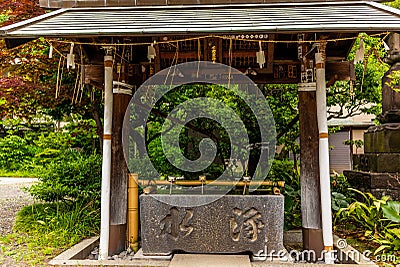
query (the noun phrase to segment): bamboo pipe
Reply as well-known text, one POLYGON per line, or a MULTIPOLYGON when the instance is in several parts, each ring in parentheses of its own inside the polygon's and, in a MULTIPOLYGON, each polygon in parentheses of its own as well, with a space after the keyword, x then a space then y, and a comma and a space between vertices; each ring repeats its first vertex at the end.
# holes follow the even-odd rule
POLYGON ((139 199, 138 186, 138 174, 134 173, 132 174, 128 174, 128 226, 127 231, 128 239, 128 245, 133 251, 137 251, 138 247, 138 241, 139 219, 139 209, 138 211, 139 204, 138 197, 139 199))
POLYGON ((105 47, 106 53, 104 57, 104 108, 104 118, 103 149, 102 172, 101 197, 101 221, 99 253, 99 260, 107 260, 109 251, 110 211, 110 193, 111 171, 111 143, 112 123, 113 101, 113 87, 112 83, 113 79, 113 66, 112 47, 105 47))
POLYGON ((324 54, 319 52, 315 54, 316 66, 316 84, 317 88, 316 93, 318 126, 319 134, 319 164, 320 180, 322 225, 324 249, 326 251, 325 256, 325 263, 330 264, 334 264, 334 256, 332 252, 333 248, 332 220, 331 209, 330 175, 329 158, 328 128, 327 123, 326 91, 325 71, 324 54))
MULTIPOLYGON (((252 181, 248 182, 240 181, 228 181, 208 180, 204 181, 192 180, 178 180, 172 183, 175 184, 173 185, 190 186, 199 186, 203 185, 222 186, 238 186, 242 187, 246 185, 247 186, 275 186, 284 187, 284 181, 280 181, 276 182, 272 181, 252 181)), ((170 185, 171 183, 171 182, 164 180, 152 180, 151 183, 155 183, 157 185, 170 185)), ((149 182, 148 180, 139 180, 139 184, 143 185, 147 185, 149 182)))

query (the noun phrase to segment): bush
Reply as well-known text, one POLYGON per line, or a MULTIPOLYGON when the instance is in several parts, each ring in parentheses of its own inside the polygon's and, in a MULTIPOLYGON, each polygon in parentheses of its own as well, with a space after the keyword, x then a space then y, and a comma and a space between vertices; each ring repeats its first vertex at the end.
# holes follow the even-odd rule
MULTIPOLYGON (((17 134, 13 134, 11 130, 8 135, 0 139, 0 173, 3 175, 17 176, 21 175, 34 177, 38 175, 46 165, 54 161, 59 161, 59 158, 63 157, 66 150, 73 148, 88 153, 95 153, 98 143, 98 137, 95 131, 95 123, 90 120, 84 120, 76 123, 70 123, 64 127, 65 131, 59 132, 49 132, 47 128, 39 132, 31 131, 21 131, 17 134)), ((19 128, 23 126, 16 124, 19 128)))
POLYGON ((332 195, 331 202, 332 210, 336 212, 340 210, 342 208, 346 208, 349 206, 349 202, 354 196, 354 191, 350 190, 350 185, 346 177, 342 174, 337 174, 331 177, 331 187, 332 195))
POLYGON ((11 135, 0 139, 0 165, 3 170, 12 171, 21 169, 25 169, 27 165, 30 165, 30 162, 36 151, 35 147, 30 145, 26 140, 16 135, 11 135))
POLYGON ((10 175, 15 175, 23 169, 39 178, 40 182, 32 185, 27 191, 36 198, 46 202, 25 207, 18 213, 14 227, 15 232, 0 239, 0 254, 5 243, 11 246, 19 245, 16 261, 28 261, 32 266, 36 266, 62 250, 75 244, 84 238, 95 235, 99 233, 101 181, 101 155, 91 154, 84 153, 93 150, 88 147, 92 136, 85 137, 84 131, 76 133, 76 132, 25 133, 24 139, 14 134, 0 139, 0 161, 1 171, 10 170, 10 175), (84 142, 84 147, 80 146, 80 141, 84 142))
POLYGON ((380 229, 384 228, 381 219, 383 216, 382 206, 388 201, 389 197, 385 196, 380 199, 375 198, 371 193, 363 193, 357 190, 353 189, 355 191, 359 193, 363 197, 363 201, 355 201, 346 208, 340 209, 336 215, 338 221, 342 221, 343 219, 347 220, 349 219, 353 222, 357 224, 364 229, 370 231, 373 235, 377 235, 380 229))
POLYGON ((63 132, 52 132, 48 134, 33 135, 29 135, 24 138, 28 139, 32 139, 32 142, 36 148, 36 152, 32 160, 32 164, 37 167, 43 167, 47 164, 55 160, 59 157, 63 155, 65 151, 71 148, 72 138, 69 133, 63 132))
POLYGON ((57 201, 65 201, 72 200, 81 201, 88 203, 93 199, 97 205, 100 201, 101 181, 101 156, 94 154, 88 156, 80 152, 73 150, 66 150, 63 155, 47 165, 39 179, 40 183, 34 185, 28 190, 34 197, 48 202, 57 201))
POLYGON ((391 255, 395 255, 398 259, 400 246, 400 202, 396 201, 390 201, 388 196, 384 196, 380 199, 377 198, 370 193, 363 193, 357 190, 351 189, 362 196, 362 200, 351 203, 347 208, 340 209, 336 215, 336 222, 343 222, 355 224, 357 228, 363 231, 365 236, 374 242, 380 245, 374 253, 382 252, 391 255))
POLYGON ((71 122, 64 127, 64 130, 68 131, 69 136, 72 138, 70 143, 71 147, 75 148, 79 147, 81 149, 86 153, 91 153, 94 151, 99 149, 99 138, 96 131, 96 124, 94 120, 82 120, 82 119, 77 122, 71 122))
POLYGON ((50 248, 65 248, 74 245, 84 238, 98 234, 99 230, 100 212, 98 208, 91 202, 84 204, 81 202, 73 203, 44 203, 23 207, 17 214, 14 229, 17 233, 25 233, 33 237, 30 241, 34 241, 34 246, 50 248))
POLYGON ((284 208, 285 218, 285 230, 288 230, 301 227, 301 207, 300 184, 300 176, 298 166, 295 166, 294 161, 290 160, 279 160, 275 159, 272 165, 267 179, 274 181, 285 181, 285 187, 283 193, 285 200, 284 208))
MULTIPOLYGON (((285 187, 283 192, 282 192, 285 198, 285 230, 288 230, 301 227, 302 223, 301 218, 301 194, 300 173, 299 166, 295 164, 295 161, 291 160, 279 160, 275 159, 273 163, 267 179, 274 181, 285 181, 285 187)), ((332 209, 335 211, 348 206, 348 199, 355 194, 349 189, 349 184, 345 176, 341 175, 337 175, 332 177, 331 178, 331 185, 332 193, 331 197, 332 203, 332 209)))

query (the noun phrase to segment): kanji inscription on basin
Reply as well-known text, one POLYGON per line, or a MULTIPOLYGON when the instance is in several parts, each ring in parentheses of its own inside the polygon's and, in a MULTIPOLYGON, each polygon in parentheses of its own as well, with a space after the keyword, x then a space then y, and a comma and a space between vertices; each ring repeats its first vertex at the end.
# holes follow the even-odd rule
POLYGON ((239 241, 242 234, 244 239, 245 237, 252 242, 257 241, 259 233, 261 233, 262 227, 263 229, 265 225, 262 219, 262 214, 254 208, 252 208, 246 211, 242 211, 242 210, 238 208, 232 209, 233 215, 230 220, 230 229, 231 237, 233 241, 239 241))
POLYGON ((180 235, 184 237, 190 235, 194 228, 188 224, 193 216, 193 211, 189 209, 183 211, 184 215, 182 220, 179 215, 183 212, 176 207, 170 208, 170 213, 165 216, 160 222, 161 228, 161 236, 163 237, 167 236, 175 241, 179 239, 180 235))
POLYGON ((182 207, 166 204, 163 198, 181 198, 176 203, 189 201, 193 204, 193 198, 207 198, 207 195, 157 195, 157 199, 149 195, 141 195, 140 200, 140 209, 143 255, 168 255, 176 251, 182 251, 194 253, 233 253, 248 252, 256 254, 261 250, 278 251, 283 248, 283 227, 284 219, 283 196, 243 196, 227 195, 207 205, 190 207, 182 207))

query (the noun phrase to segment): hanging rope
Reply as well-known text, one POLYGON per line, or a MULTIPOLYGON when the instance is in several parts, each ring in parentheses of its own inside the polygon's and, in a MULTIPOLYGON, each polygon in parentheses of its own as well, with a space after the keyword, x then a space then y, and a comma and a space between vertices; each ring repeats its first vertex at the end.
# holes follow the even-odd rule
POLYGON ((197 50, 198 54, 198 64, 196 77, 198 78, 199 76, 200 69, 201 53, 201 42, 199 38, 198 40, 198 52, 197 50))
POLYGON ((229 65, 228 80, 228 88, 230 87, 231 77, 232 62, 233 58, 233 41, 234 40, 230 39, 228 56, 229 65))
MULTIPOLYGON (((234 36, 216 35, 210 35, 202 36, 179 39, 173 40, 160 41, 156 43, 163 44, 169 44, 195 40, 199 40, 209 38, 217 38, 229 40, 239 40, 247 42, 254 42, 271 43, 275 43, 277 44, 282 43, 289 44, 293 44, 310 43, 308 44, 318 43, 322 41, 315 38, 314 40, 262 40, 258 39, 238 38, 234 36)), ((76 44, 81 45, 104 46, 141 46, 155 44, 152 42, 128 43, 108 43, 86 42, 73 42, 76 44)), ((348 37, 328 39, 324 39, 323 41, 328 42, 337 42, 342 41, 355 40, 360 37, 357 36, 353 37, 348 37)), ((60 40, 50 39, 45 39, 49 44, 58 43, 69 43, 70 45, 71 41, 60 40)), ((378 37, 384 35, 383 39, 388 38, 386 37, 391 33, 387 31, 383 32, 369 35, 369 36, 374 37, 378 37)))
POLYGON ((59 85, 60 73, 61 65, 63 58, 64 57, 60 57, 59 60, 59 62, 57 72, 56 87, 56 92, 55 96, 56 100, 58 98, 59 90, 59 85))

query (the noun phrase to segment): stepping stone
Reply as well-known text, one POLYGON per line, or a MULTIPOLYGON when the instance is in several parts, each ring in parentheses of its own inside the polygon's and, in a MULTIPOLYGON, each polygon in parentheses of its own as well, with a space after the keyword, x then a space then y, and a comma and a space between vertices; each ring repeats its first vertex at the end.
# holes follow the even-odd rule
POLYGON ((252 266, 248 255, 223 255, 201 254, 175 254, 170 262, 169 267, 185 267, 189 266, 204 267, 250 267, 252 266))

